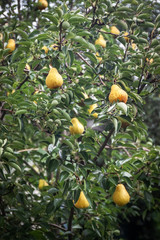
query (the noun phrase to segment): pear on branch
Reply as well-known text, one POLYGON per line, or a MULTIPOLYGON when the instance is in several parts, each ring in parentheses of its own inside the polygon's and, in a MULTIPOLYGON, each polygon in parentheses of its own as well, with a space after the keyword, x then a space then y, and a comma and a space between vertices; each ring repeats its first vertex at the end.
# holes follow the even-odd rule
POLYGON ((116 189, 112 197, 114 202, 115 203, 119 206, 122 206, 127 204, 130 200, 130 196, 127 191, 124 185, 122 184, 118 184, 116 187, 116 189))
POLYGON ((55 89, 62 86, 63 82, 63 78, 62 77, 58 72, 56 68, 51 68, 48 75, 46 79, 46 83, 47 87, 51 89, 55 89))
POLYGON ((103 47, 104 49, 106 46, 106 42, 103 36, 103 35, 100 34, 99 38, 95 41, 95 45, 99 45, 103 47))
POLYGON ((126 103, 128 99, 128 94, 118 86, 114 84, 115 85, 112 85, 110 94, 109 95, 109 99, 110 103, 117 102, 117 101, 126 103))
POLYGON ((82 134, 84 131, 84 127, 79 121, 77 118, 73 118, 71 121, 71 122, 73 126, 70 126, 69 128, 70 132, 72 135, 77 134, 82 134))
POLYGON ((38 9, 41 10, 42 10, 48 7, 48 2, 45 0, 39 0, 38 3, 38 9))
POLYGON ((83 209, 84 208, 88 208, 90 204, 89 203, 82 190, 80 193, 80 195, 78 201, 73 205, 77 208, 83 209))
MULTIPOLYGON (((94 109, 98 107, 98 105, 97 104, 93 104, 89 106, 88 112, 91 114, 94 109)), ((92 116, 96 118, 98 117, 98 113, 93 113, 92 116)))
POLYGON ((10 53, 14 51, 16 47, 15 40, 14 39, 10 39, 9 38, 8 43, 6 47, 8 49, 10 49, 10 53))
POLYGON ((116 26, 111 26, 110 31, 113 35, 114 34, 119 35, 120 33, 120 32, 116 26))
POLYGON ((45 54, 47 54, 49 50, 47 47, 48 46, 43 46, 42 49, 43 50, 45 51, 45 54))
POLYGON ((40 179, 39 182, 39 187, 38 185, 40 191, 41 190, 45 187, 48 186, 49 186, 47 182, 43 179, 40 179))

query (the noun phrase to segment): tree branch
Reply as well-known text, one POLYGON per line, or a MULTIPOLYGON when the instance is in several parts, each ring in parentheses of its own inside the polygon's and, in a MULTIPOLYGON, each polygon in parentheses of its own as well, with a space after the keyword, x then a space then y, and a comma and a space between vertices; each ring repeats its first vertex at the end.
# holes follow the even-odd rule
POLYGON ((141 88, 141 84, 144 72, 146 64, 146 58, 142 69, 142 70, 139 82, 137 93, 140 94, 141 90, 142 92, 141 88))
POLYGON ((18 0, 18 16, 20 21, 21 21, 21 17, 20 6, 20 0, 18 0))
POLYGON ((61 52, 62 46, 62 23, 61 21, 59 28, 60 28, 59 37, 59 49, 61 52))
POLYGON ((111 129, 109 133, 105 138, 105 140, 101 146, 97 154, 97 156, 92 160, 95 161, 96 161, 105 147, 110 138, 114 131, 114 129, 111 129))
MULTIPOLYGON (((72 231, 72 223, 74 212, 74 207, 72 207, 70 211, 70 215, 68 221, 68 231, 72 231)), ((68 240, 72 240, 72 234, 69 234, 68 236, 68 240)))
POLYGON ((105 84, 99 75, 99 73, 98 75, 94 68, 89 64, 91 63, 88 63, 80 53, 76 52, 76 55, 80 58, 91 68, 92 68, 95 73, 99 78, 103 86, 104 85, 105 87, 105 84))
POLYGON ((123 59, 123 61, 124 63, 126 58, 129 45, 129 41, 127 44, 127 45, 123 59))
POLYGON ((59 229, 66 232, 67 230, 59 225, 51 223, 48 223, 49 225, 59 229))
POLYGON ((16 90, 20 89, 25 82, 29 79, 29 76, 25 76, 27 77, 17 86, 16 90))

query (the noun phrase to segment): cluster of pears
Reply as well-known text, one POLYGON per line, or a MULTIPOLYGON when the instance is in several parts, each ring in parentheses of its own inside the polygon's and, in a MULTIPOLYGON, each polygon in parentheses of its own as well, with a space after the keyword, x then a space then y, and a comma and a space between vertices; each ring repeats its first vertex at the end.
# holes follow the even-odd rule
POLYGON ((41 10, 42 10, 48 7, 48 2, 45 0, 39 0, 38 3, 38 9, 41 10))
MULTIPOLYGON (((119 29, 115 26, 111 26, 110 31, 112 34, 119 35, 120 33, 119 29)), ((125 42, 129 42, 129 36, 128 38, 129 33, 127 32, 126 31, 123 35, 125 40, 127 41, 125 42)))
POLYGON ((9 39, 6 47, 8 49, 10 49, 10 53, 11 53, 15 50, 16 46, 15 40, 13 39, 9 39))
POLYGON ((117 85, 115 84, 113 85, 112 85, 110 94, 109 95, 109 99, 110 103, 117 102, 117 101, 126 103, 128 99, 128 94, 117 85))
MULTIPOLYGON (((117 204, 119 206, 123 206, 127 204, 130 200, 130 196, 127 191, 124 185, 122 184, 118 184, 116 187, 115 192, 113 194, 112 198, 115 204, 117 204)), ((81 190, 80 195, 77 201, 74 205, 75 207, 80 209, 87 208, 90 206, 90 205, 86 197, 85 196, 83 190, 82 192, 81 190)))
MULTIPOLYGON (((52 44, 50 47, 54 50, 58 50, 58 45, 56 44, 52 44)), ((49 50, 47 46, 43 46, 42 49, 43 50, 45 51, 45 55, 46 53, 47 55, 49 50)))

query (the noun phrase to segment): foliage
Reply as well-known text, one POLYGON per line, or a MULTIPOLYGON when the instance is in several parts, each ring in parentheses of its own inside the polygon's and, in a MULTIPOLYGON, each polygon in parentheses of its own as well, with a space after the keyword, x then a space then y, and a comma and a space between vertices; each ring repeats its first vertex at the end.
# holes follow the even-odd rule
POLYGON ((128 0, 64 1, 48 1, 49 7, 42 11, 38 10, 36 1, 8 1, 1 5, 1 25, 2 32, 0 44, 0 88, 0 117, 1 121, 0 144, 0 225, 1 239, 70 239, 115 239, 120 236, 124 239, 120 232, 122 222, 140 216, 141 221, 145 221, 149 213, 159 211, 160 202, 159 189, 160 180, 159 175, 160 149, 148 135, 147 125, 143 122, 144 116, 152 125, 156 133, 154 118, 147 117, 144 107, 146 98, 156 95, 159 102, 160 48, 159 30, 160 26, 160 4, 156 1, 128 0), (122 207, 118 207, 113 203, 112 195, 118 182, 124 184, 131 197, 130 203, 122 207), (51 66, 56 68, 63 78, 64 82, 61 88, 51 90, 46 86, 45 81, 51 66), (128 93, 129 97, 127 103, 110 103, 108 99, 111 87, 115 83, 128 93), (70 135, 69 128, 71 119, 76 117, 85 126, 85 132, 81 135, 70 135), (77 201, 81 189, 85 194, 91 206, 86 209, 75 209, 73 201, 77 201), (15 39, 16 43, 16 50, 11 53, 5 47, 10 38, 15 39), (106 49, 94 44, 101 33, 106 41, 106 49), (39 179, 45 179, 49 185, 45 187, 43 191, 39 191, 38 187, 39 179), (98 113, 98 117, 94 118, 88 111, 91 104, 99 104, 91 113, 98 113), (114 25, 120 30, 120 35, 111 34, 109 28, 114 25), (123 37, 124 32, 128 32, 128 40, 123 37), (42 46, 47 46, 49 50, 46 54, 42 46), (30 70, 25 68, 26 64, 30 65, 30 70), (97 51, 102 60, 96 57, 97 51), (88 99, 83 95, 88 94, 88 99))

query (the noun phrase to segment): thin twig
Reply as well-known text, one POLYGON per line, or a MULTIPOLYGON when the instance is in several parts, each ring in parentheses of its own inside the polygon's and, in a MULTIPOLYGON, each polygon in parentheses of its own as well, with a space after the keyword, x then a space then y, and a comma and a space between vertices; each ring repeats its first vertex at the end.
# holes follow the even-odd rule
POLYGON ((32 148, 28 149, 24 149, 16 151, 18 152, 18 153, 32 151, 36 151, 40 148, 32 148))
POLYGON ((29 78, 29 76, 25 76, 27 77, 17 86, 16 90, 20 89, 25 82, 27 82, 27 81, 29 78))
POLYGON ((105 138, 105 139, 98 152, 96 156, 93 160, 94 161, 96 161, 105 147, 110 138, 114 131, 114 129, 111 129, 109 133, 105 138))
POLYGON ((56 224, 50 223, 48 223, 49 225, 59 229, 66 232, 67 230, 64 228, 56 224))
POLYGON ((40 176, 40 174, 30 165, 27 161, 23 160, 23 161, 25 164, 26 165, 37 175, 40 176))
POLYGON ((90 68, 92 68, 95 73, 99 78, 103 86, 104 85, 105 87, 105 84, 99 75, 99 73, 98 75, 94 68, 89 64, 91 63, 88 63, 80 53, 76 52, 76 55, 80 57, 90 68))
POLYGON ((61 52, 62 46, 62 23, 61 21, 59 28, 60 28, 59 35, 59 49, 61 52))
POLYGON ((127 45, 124 56, 123 61, 124 63, 127 55, 127 53, 129 46, 130 43, 128 41, 127 45))

